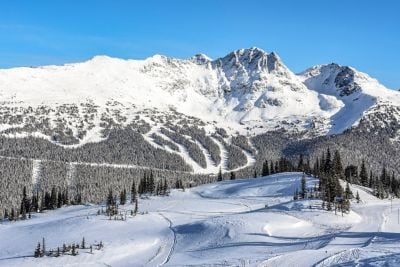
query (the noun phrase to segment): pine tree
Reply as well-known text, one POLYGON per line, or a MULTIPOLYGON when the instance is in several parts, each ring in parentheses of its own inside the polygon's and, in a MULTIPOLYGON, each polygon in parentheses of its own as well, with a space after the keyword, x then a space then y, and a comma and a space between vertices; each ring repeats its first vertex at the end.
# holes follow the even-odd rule
POLYGON ((306 195, 306 178, 305 174, 303 174, 301 180, 301 198, 304 199, 306 195))
POLYGON ((135 200, 137 196, 137 191, 135 181, 133 178, 131 189, 131 202, 132 204, 135 200))
POLYGON ((346 184, 345 195, 345 199, 348 200, 353 198, 353 194, 351 190, 348 181, 346 184))
POLYGON ((63 196, 61 192, 61 190, 58 191, 57 204, 57 208, 61 208, 63 204, 64 200, 63 201, 63 196))
POLYGON ((369 183, 368 187, 371 188, 375 187, 374 186, 374 180, 373 175, 371 170, 370 169, 369 183))
POLYGON ((364 186, 368 186, 368 176, 367 171, 365 166, 365 162, 366 161, 362 160, 361 170, 360 171, 360 175, 359 173, 361 184, 364 186))
POLYGON ((125 188, 121 191, 120 196, 120 205, 125 205, 126 201, 126 190, 125 188))
POLYGON ((359 193, 357 190, 356 197, 357 203, 359 203, 360 202, 360 198, 359 193))
POLYGON ((149 189, 148 191, 150 194, 154 194, 155 192, 155 181, 152 169, 150 173, 149 184, 149 189))
POLYGON ((266 160, 263 164, 262 168, 262 172, 261 174, 263 177, 266 176, 270 175, 270 171, 268 165, 268 161, 266 160))
POLYGON ((56 189, 53 185, 51 192, 50 199, 50 207, 48 208, 52 209, 55 209, 57 206, 57 194, 56 189))
POLYGON ((312 174, 316 177, 319 177, 320 171, 319 162, 319 158, 317 157, 314 163, 313 168, 312 174))
POLYGON ((85 240, 84 236, 81 243, 81 248, 84 249, 86 248, 85 240))
POLYGON ((338 150, 336 150, 334 154, 333 163, 333 172, 337 179, 344 179, 344 173, 342 164, 340 154, 338 150))
POLYGON ((25 215, 23 219, 26 218, 26 213, 26 212, 30 211, 31 207, 30 208, 31 204, 26 192, 26 188, 24 185, 23 189, 23 193, 21 203, 20 214, 21 214, 25 213, 25 215))
POLYGON ((138 200, 136 197, 135 201, 134 214, 136 215, 138 211, 138 200))
POLYGON ((331 201, 327 201, 327 210, 330 211, 332 210, 332 206, 331 201))
POLYGON ((164 178, 162 184, 162 195, 167 195, 168 193, 168 186, 166 178, 164 178))
POLYGON ((270 169, 269 167, 270 174, 274 174, 275 172, 275 170, 274 165, 272 159, 270 163, 270 169))
POLYGON ((37 246, 34 252, 34 256, 35 258, 40 257, 41 257, 41 246, 39 241, 37 245, 37 246))
POLYGON ((71 253, 72 256, 76 256, 77 255, 76 251, 75 244, 72 244, 72 248, 71 253))
POLYGON ((22 208, 21 219, 24 220, 27 218, 26 213, 25 205, 22 205, 22 208))
POLYGON ((217 179, 217 181, 222 181, 223 179, 222 175, 222 171, 221 167, 220 167, 217 179))
POLYGON ((325 159, 324 167, 324 171, 326 174, 331 173, 332 169, 332 163, 330 150, 328 147, 325 159))
POLYGON ((118 213, 118 210, 116 204, 117 204, 115 199, 114 198, 113 193, 111 188, 110 187, 106 203, 106 212, 108 216, 112 216, 118 213))
POLYGON ((299 160, 297 168, 297 171, 302 172, 304 172, 304 165, 303 154, 300 154, 299 160))
POLYGON ((381 181, 385 187, 389 187, 390 185, 390 177, 387 172, 386 167, 383 167, 382 170, 380 178, 381 181))
POLYGON ((13 209, 12 207, 11 212, 9 216, 9 220, 11 221, 16 220, 16 216, 14 208, 13 209))
POLYGON ((45 239, 43 236, 42 241, 42 255, 46 255, 45 239))
POLYGON ((68 188, 65 189, 64 198, 64 205, 69 205, 69 193, 68 188))
POLYGON ((33 195, 32 198, 30 211, 37 212, 39 211, 39 204, 38 193, 37 193, 33 195))

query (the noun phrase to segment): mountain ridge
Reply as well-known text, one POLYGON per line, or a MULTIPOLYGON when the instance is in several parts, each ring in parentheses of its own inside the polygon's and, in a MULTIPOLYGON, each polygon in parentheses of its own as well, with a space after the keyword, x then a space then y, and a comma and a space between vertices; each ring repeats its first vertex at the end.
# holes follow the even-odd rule
MULTIPOLYGON (((104 108, 108 101, 115 101, 127 106, 139 106, 167 110, 172 107, 183 114, 198 117, 205 121, 217 121, 222 127, 227 123, 235 124, 229 132, 252 134, 276 129, 284 121, 295 124, 296 131, 309 131, 316 121, 324 121, 318 126, 320 134, 330 134, 339 133, 351 127, 362 118, 362 114, 340 127, 331 127, 343 122, 334 120, 343 108, 362 113, 382 100, 398 105, 400 99, 397 93, 391 92, 375 80, 353 68, 336 64, 317 65, 308 69, 297 75, 290 71, 275 52, 268 53, 261 49, 254 47, 247 49, 238 49, 223 57, 212 60, 202 53, 189 59, 177 59, 160 55, 156 55, 143 60, 126 60, 104 56, 96 56, 87 61, 59 66, 46 66, 31 68, 17 68, 0 70, 0 97, 4 103, 16 101, 24 105, 33 106, 92 102, 104 108), (368 105, 355 105, 352 101, 354 93, 368 105), (240 125, 245 125, 252 130, 243 129, 240 125), (262 126, 263 131, 258 131, 258 126, 262 126)), ((293 127, 283 127, 290 131, 293 127)))

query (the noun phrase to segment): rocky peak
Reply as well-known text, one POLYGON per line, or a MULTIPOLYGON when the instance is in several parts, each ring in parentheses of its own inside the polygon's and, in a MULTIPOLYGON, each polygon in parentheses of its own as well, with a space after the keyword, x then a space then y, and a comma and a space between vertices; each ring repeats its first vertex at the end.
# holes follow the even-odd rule
POLYGON ((200 53, 198 54, 197 54, 190 58, 189 60, 194 63, 197 64, 201 65, 206 64, 212 61, 211 58, 210 59, 207 55, 200 53))

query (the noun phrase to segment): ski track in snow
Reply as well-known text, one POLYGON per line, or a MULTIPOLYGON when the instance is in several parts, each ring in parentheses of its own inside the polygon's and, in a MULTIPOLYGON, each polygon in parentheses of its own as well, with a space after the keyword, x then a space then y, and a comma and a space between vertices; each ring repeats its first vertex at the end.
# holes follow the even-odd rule
MULTIPOLYGON (((0 223, 0 235, 6 240, 13 238, 14 242, 0 242, 0 266, 114 266, 229 266, 317 266, 336 266, 379 265, 386 260, 385 266, 398 266, 400 254, 400 233, 397 221, 397 211, 400 207, 400 200, 393 200, 393 210, 388 200, 380 200, 371 195, 369 190, 359 186, 350 185, 353 192, 359 191, 362 202, 358 204, 352 200, 352 212, 343 216, 321 209, 321 201, 312 199, 293 201, 292 196, 294 189, 299 187, 301 173, 283 173, 262 178, 227 181, 205 185, 185 190, 172 190, 171 195, 167 197, 154 197, 139 199, 139 209, 143 214, 128 218, 126 222, 110 221, 102 216, 96 216, 98 205, 77 206, 67 207, 42 214, 34 214, 31 220, 12 222, 5 221, 0 223), (64 256, 58 258, 48 257, 37 259, 29 257, 38 241, 45 236, 49 247, 54 247, 70 240, 80 240, 83 234, 88 242, 101 239, 105 244, 105 248, 90 255, 83 253, 76 257, 64 256)), ((308 186, 313 187, 316 180, 309 178, 308 186)), ((122 207, 128 211, 132 206, 128 204, 122 207)))
POLYGON ((173 243, 170 248, 170 249, 166 258, 159 266, 162 266, 168 263, 173 254, 177 241, 176 233, 173 227, 173 222, 166 216, 163 213, 159 213, 161 217, 167 221, 169 225, 169 229, 170 229, 173 235, 173 243))

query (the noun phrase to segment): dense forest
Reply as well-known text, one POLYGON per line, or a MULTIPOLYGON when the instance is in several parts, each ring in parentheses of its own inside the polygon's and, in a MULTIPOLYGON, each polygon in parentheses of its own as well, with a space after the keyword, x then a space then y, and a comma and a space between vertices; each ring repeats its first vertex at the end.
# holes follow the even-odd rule
POLYGON ((251 137, 241 135, 229 136, 224 129, 218 128, 212 133, 207 133, 202 127, 185 125, 177 126, 166 123, 160 134, 152 133, 153 141, 161 146, 166 146, 174 151, 179 150, 178 144, 184 146, 190 156, 201 166, 205 166, 205 156, 203 149, 208 151, 212 161, 217 165, 222 160, 220 147, 225 148, 226 172, 218 174, 194 174, 192 168, 179 155, 152 145, 142 136, 149 131, 148 124, 141 122, 126 128, 114 127, 107 132, 108 138, 98 143, 90 143, 74 148, 65 148, 47 140, 32 137, 20 138, 0 138, 1 151, 0 158, 0 217, 10 216, 17 217, 22 215, 21 202, 28 198, 36 204, 25 207, 25 212, 37 210, 41 205, 46 208, 50 199, 54 197, 58 200, 49 207, 70 204, 104 202, 110 188, 117 194, 131 188, 133 181, 138 185, 143 177, 152 176, 156 186, 164 180, 168 188, 188 187, 220 180, 255 177, 283 171, 303 171, 320 179, 319 191, 334 187, 338 191, 323 194, 327 203, 339 194, 343 195, 344 189, 339 190, 337 179, 342 179, 350 183, 360 184, 372 188, 377 196, 381 198, 392 196, 399 197, 398 183, 399 168, 397 152, 400 148, 398 144, 392 141, 387 134, 370 134, 362 127, 366 127, 361 120, 358 127, 337 135, 304 138, 304 133, 290 134, 279 130, 251 137), (246 165, 246 152, 257 160, 254 165, 232 172, 231 170, 246 165), (330 165, 335 166, 335 182, 327 183, 332 173, 330 165))

